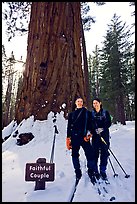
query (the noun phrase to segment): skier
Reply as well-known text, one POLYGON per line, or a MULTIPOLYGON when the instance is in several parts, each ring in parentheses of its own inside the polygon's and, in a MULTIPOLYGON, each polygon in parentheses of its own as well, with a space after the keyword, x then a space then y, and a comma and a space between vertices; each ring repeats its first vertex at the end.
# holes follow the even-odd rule
MULTIPOLYGON (((87 161, 88 174, 92 183, 95 184, 96 180, 94 174, 93 166, 95 166, 94 156, 93 153, 93 149, 90 143, 90 139, 92 131, 88 131, 88 129, 89 125, 93 125, 89 123, 92 120, 89 119, 90 115, 90 111, 87 110, 83 105, 83 99, 80 97, 78 97, 75 101, 76 108, 73 112, 69 113, 68 119, 67 132, 66 145, 68 150, 72 149, 72 155, 71 153, 72 158, 72 162, 74 167, 76 176, 76 180, 81 178, 82 174, 81 167, 80 168, 79 153, 80 147, 82 147, 84 151, 87 161)), ((90 129, 92 129, 91 126, 90 129)))
POLYGON ((93 110, 91 111, 92 123, 92 127, 94 122, 94 129, 92 137, 92 143, 93 149, 94 147, 96 165, 95 166, 96 178, 99 179, 100 177, 101 176, 103 180, 107 179, 106 171, 109 153, 108 151, 110 143, 109 138, 109 128, 111 125, 111 118, 109 113, 107 110, 103 109, 101 101, 99 98, 96 98, 92 100, 92 106, 93 110), (100 167, 98 171, 98 160, 100 156, 100 167), (102 141, 104 138, 105 143, 102 141))

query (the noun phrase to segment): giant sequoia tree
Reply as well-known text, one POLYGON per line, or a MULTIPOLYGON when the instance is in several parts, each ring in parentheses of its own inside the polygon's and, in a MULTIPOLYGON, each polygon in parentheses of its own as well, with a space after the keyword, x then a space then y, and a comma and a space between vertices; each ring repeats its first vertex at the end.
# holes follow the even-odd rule
POLYGON ((31 8, 31 13, 29 26, 27 54, 26 65, 24 73, 22 91, 17 103, 16 110, 16 119, 19 123, 23 119, 29 117, 30 115, 34 115, 36 119, 42 120, 47 118, 48 113, 52 111, 56 113, 64 110, 64 115, 66 116, 68 112, 72 110, 73 103, 76 96, 80 95, 86 101, 86 93, 84 76, 82 68, 81 45, 81 21, 80 2, 61 2, 33 2, 31 8))

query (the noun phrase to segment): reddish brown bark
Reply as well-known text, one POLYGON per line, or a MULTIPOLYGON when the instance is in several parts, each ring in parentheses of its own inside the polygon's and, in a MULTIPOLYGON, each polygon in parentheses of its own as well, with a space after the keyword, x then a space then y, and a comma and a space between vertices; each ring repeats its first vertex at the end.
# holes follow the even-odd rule
POLYGON ((56 112, 64 111, 65 118, 68 112, 72 110, 72 103, 74 102, 74 98, 79 94, 84 100, 86 102, 85 84, 83 75, 82 64, 80 38, 81 25, 80 20, 80 2, 33 2, 32 7, 29 28, 28 40, 27 55, 26 65, 24 74, 23 85, 20 99, 17 105, 16 110, 16 118, 18 122, 25 118, 29 117, 30 115, 34 115, 35 119, 44 120, 46 119, 48 114, 51 111, 56 112), (63 103, 67 104, 65 108, 61 107, 63 103))

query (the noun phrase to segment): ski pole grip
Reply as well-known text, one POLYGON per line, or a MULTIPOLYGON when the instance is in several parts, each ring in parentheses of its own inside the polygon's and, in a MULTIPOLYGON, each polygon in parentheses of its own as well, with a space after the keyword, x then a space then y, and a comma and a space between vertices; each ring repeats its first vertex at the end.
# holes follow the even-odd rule
POLYGON ((59 133, 56 125, 54 125, 55 129, 55 133, 58 134, 59 133))
POLYGON ((106 141, 101 137, 102 142, 103 142, 107 145, 106 141))

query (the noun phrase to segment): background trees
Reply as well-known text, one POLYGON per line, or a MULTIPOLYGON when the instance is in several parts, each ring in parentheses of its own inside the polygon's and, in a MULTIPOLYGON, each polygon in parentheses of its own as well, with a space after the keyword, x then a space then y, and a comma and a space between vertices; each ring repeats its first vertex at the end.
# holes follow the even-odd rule
POLYGON ((4 45, 2 45, 2 113, 3 111, 2 118, 2 127, 4 127, 8 125, 15 117, 15 105, 17 100, 16 99, 18 90, 18 84, 22 76, 22 72, 20 68, 25 64, 21 61, 18 61, 15 59, 14 54, 13 52, 12 52, 10 57, 7 57, 4 45), (17 65, 17 61, 18 63, 18 65, 17 65), (18 66, 18 68, 17 70, 17 66, 18 66))
POLYGON ((95 49, 94 55, 92 59, 92 69, 91 76, 92 84, 91 91, 92 89, 92 94, 102 98, 104 106, 109 109, 113 117, 114 122, 118 121, 125 125, 125 120, 134 119, 134 113, 133 108, 135 104, 135 81, 134 56, 133 43, 130 39, 131 33, 129 28, 125 25, 127 24, 121 22, 119 17, 115 13, 108 27, 107 34, 106 34, 102 49, 95 49))

